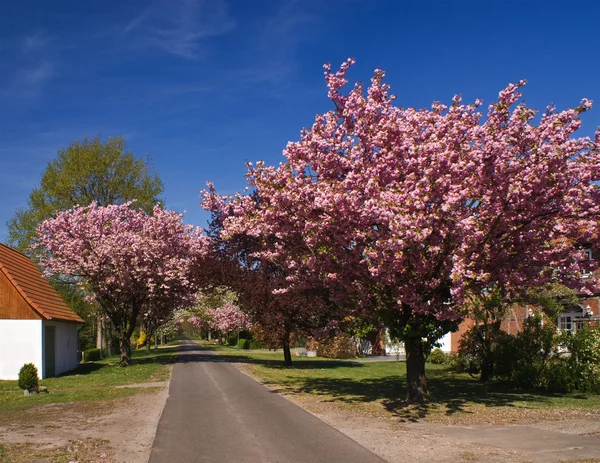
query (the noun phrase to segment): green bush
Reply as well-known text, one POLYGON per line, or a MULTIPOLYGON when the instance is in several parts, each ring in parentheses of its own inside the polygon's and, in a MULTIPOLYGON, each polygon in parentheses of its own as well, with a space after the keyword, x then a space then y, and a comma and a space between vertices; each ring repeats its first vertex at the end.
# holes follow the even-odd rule
MULTIPOLYGON (((570 330, 557 335, 554 325, 542 322, 542 318, 533 316, 526 319, 522 331, 513 336, 505 334, 497 338, 496 346, 493 352, 494 376, 503 379, 517 388, 526 390, 541 389, 551 392, 563 393, 576 391, 592 393, 600 393, 600 327, 586 326, 574 335, 570 330)), ((472 372, 481 367, 476 349, 467 350, 465 349, 450 363, 455 370, 472 372)))
POLYGON ((263 342, 257 341, 253 339, 250 339, 249 342, 249 349, 263 349, 265 348, 265 344, 263 342))
POLYGON ((429 356, 428 361, 433 364, 440 365, 447 363, 447 355, 440 349, 438 348, 434 348, 436 349, 433 349, 429 356))
POLYGON ((575 379, 572 375, 570 369, 568 359, 557 356, 549 361, 545 370, 542 385, 545 390, 555 393, 564 393, 573 392, 577 387, 575 379))
POLYGON ((574 385, 574 389, 583 392, 587 392, 600 393, 600 327, 595 327, 585 326, 582 330, 575 334, 568 332, 562 333, 558 338, 559 345, 565 353, 563 360, 567 366, 568 373, 573 379, 574 385))
POLYGON ((544 325, 540 316, 530 316, 524 321, 523 330, 516 335, 515 344, 515 349, 518 354, 516 361, 514 363, 513 382, 517 387, 525 389, 530 389, 539 387, 543 385, 546 368, 550 360, 555 342, 556 334, 556 330, 555 326, 547 323, 544 325))
POLYGON ((238 345, 237 344, 238 349, 249 349, 250 347, 250 341, 246 339, 240 339, 238 345))
POLYGON ((94 349, 89 349, 85 351, 84 352, 84 361, 87 362, 93 361, 97 361, 101 360, 101 353, 100 349, 96 348, 92 348, 94 349))
POLYGON ((37 388, 39 384, 39 378, 37 369, 34 364, 28 363, 23 365, 19 372, 18 383, 19 387, 24 390, 37 388))

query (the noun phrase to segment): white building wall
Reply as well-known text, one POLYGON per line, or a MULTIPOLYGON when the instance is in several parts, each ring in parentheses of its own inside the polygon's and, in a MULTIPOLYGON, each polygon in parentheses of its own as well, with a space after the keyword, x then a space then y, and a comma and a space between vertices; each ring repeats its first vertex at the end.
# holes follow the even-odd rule
POLYGON ((42 340, 42 320, 14 320, 0 319, 0 380, 17 380, 19 371, 25 363, 33 363, 38 370, 40 378, 43 373, 42 340))
POLYGON ((57 321, 44 321, 44 326, 55 326, 55 375, 59 375, 63 373, 77 368, 79 364, 78 349, 78 325, 74 323, 61 322, 57 321))
POLYGON ((440 349, 444 352, 448 353, 451 352, 451 337, 452 333, 448 332, 438 341, 440 345, 440 349))

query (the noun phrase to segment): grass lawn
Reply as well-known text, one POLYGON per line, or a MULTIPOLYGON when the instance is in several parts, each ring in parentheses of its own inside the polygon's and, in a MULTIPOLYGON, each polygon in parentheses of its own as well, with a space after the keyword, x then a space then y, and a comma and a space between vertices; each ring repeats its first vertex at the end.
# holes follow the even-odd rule
POLYGON ((339 409, 345 409, 377 416, 397 417, 403 420, 425 419, 429 421, 453 423, 481 423, 498 424, 560 418, 571 415, 585 415, 600 413, 600 396, 585 394, 555 394, 527 392, 512 389, 499 382, 482 383, 466 374, 456 374, 446 367, 428 364, 426 372, 433 402, 425 405, 408 405, 405 400, 406 392, 406 370, 404 362, 363 362, 293 357, 293 367, 283 367, 283 352, 242 351, 232 348, 202 343, 205 347, 213 349, 237 362, 245 364, 243 368, 274 389, 287 394, 292 394, 300 400, 308 398, 322 404, 330 404, 339 409))
POLYGON ((95 362, 88 362, 80 365, 77 369, 57 377, 41 380, 40 385, 47 386, 49 394, 39 394, 25 397, 15 381, 0 381, 0 415, 45 404, 72 402, 90 402, 111 400, 129 396, 143 391, 137 388, 115 388, 118 386, 168 380, 170 372, 169 365, 175 361, 177 353, 177 346, 168 346, 149 353, 144 349, 132 352, 132 364, 127 367, 119 367, 118 362, 118 356, 111 357, 95 362))

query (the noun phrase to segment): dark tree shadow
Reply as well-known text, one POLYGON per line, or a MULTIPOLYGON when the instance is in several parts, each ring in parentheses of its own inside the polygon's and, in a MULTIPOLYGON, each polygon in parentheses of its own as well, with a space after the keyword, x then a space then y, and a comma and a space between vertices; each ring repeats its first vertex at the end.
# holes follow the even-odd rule
MULTIPOLYGON (((441 407, 446 415, 452 415, 456 413, 469 413, 466 407, 470 404, 477 404, 489 407, 514 407, 518 404, 523 409, 523 403, 535 402, 536 406, 562 395, 537 392, 527 392, 516 390, 505 384, 495 381, 483 383, 466 375, 456 374, 447 369, 436 368, 427 372, 432 402, 415 405, 406 401, 406 378, 403 371, 383 377, 366 379, 298 377, 271 383, 279 391, 291 394, 299 394, 306 393, 328 397, 328 401, 333 402, 353 404, 379 401, 391 413, 402 421, 418 421, 433 412, 439 413, 441 407)), ((324 370, 340 368, 364 368, 366 364, 354 361, 334 360, 310 360, 294 361, 291 366, 285 366, 280 359, 256 359, 242 353, 231 355, 221 355, 214 349, 196 344, 182 344, 158 350, 158 355, 135 356, 133 360, 133 364, 158 363, 168 364, 177 362, 186 363, 206 362, 213 363, 240 363, 261 365, 273 370, 324 370)), ((105 366, 93 364, 82 364, 91 370, 105 366)), ((586 395, 568 396, 574 398, 586 399, 586 395)), ((82 374, 76 370, 71 374, 82 374)))
MULTIPOLYGON (((459 375, 447 370, 438 369, 428 373, 428 380, 432 401, 427 403, 409 403, 406 399, 405 374, 392 375, 381 378, 364 379, 338 378, 297 378, 275 384, 279 390, 292 394, 306 393, 330 397, 329 402, 354 404, 380 401, 386 410, 403 421, 418 421, 433 412, 439 413, 441 408, 446 415, 461 413, 470 413, 466 407, 471 404, 478 404, 487 407, 516 407, 523 408, 523 403, 532 402, 537 409, 540 403, 550 403, 551 399, 564 395, 539 392, 527 392, 513 389, 508 385, 498 382, 482 383, 465 375, 459 375)), ((579 398, 586 399, 584 394, 579 398)), ((347 362, 342 366, 349 366, 347 362)))
POLYGON ((106 367, 110 367, 109 364, 94 362, 87 362, 81 364, 75 369, 61 374, 55 377, 66 377, 78 375, 84 375, 92 373, 106 367))
POLYGON ((198 345, 185 344, 179 346, 179 354, 175 361, 184 363, 195 362, 226 363, 239 363, 263 365, 278 369, 328 369, 342 367, 361 367, 364 365, 351 361, 323 360, 311 360, 293 361, 291 366, 285 366, 282 359, 256 359, 242 353, 234 354, 221 355, 215 350, 198 345))

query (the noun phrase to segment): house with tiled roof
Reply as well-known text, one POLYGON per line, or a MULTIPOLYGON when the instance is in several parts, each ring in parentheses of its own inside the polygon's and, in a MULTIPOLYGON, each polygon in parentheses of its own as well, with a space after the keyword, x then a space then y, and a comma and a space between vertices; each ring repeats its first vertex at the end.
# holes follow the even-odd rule
POLYGON ((33 363, 42 378, 58 375, 76 368, 79 364, 78 345, 78 328, 83 321, 78 315, 69 308, 62 298, 44 277, 36 265, 26 256, 0 243, 0 380, 17 380, 20 368, 26 363, 33 363))
MULTIPOLYGON (((578 293, 579 302, 574 305, 571 301, 563 307, 563 311, 556 317, 557 329, 561 331, 570 331, 574 333, 581 330, 585 324, 600 325, 600 293, 590 295, 578 293)), ((508 312, 502 322, 501 327, 503 331, 509 334, 516 334, 522 330, 526 319, 534 313, 539 313, 540 309, 533 305, 514 305, 508 312)), ((444 352, 458 352, 460 340, 473 327, 475 323, 472 319, 466 318, 459 326, 457 331, 448 333, 440 340, 441 348, 444 352)), ((600 261, 599 256, 592 255, 592 250, 584 242, 584 250, 589 259, 593 259, 597 262, 600 261)), ((592 277, 600 279, 600 267, 592 272, 583 275, 584 280, 592 277)))

